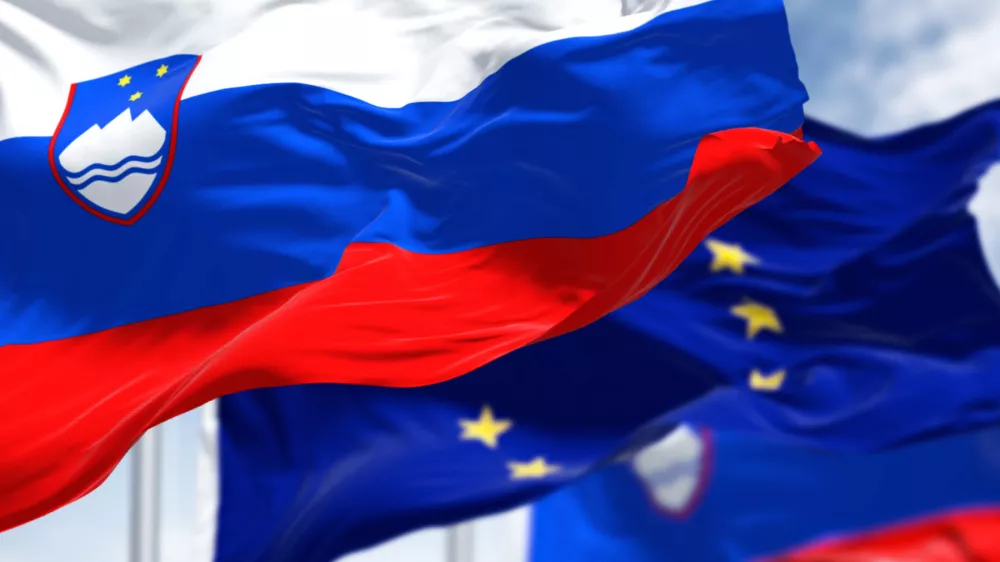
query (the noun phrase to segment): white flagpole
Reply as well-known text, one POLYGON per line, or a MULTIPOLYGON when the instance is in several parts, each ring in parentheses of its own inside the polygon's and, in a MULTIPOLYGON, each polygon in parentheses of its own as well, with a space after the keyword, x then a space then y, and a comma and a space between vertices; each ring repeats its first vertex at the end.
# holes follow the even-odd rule
POLYGON ((470 522, 450 526, 447 531, 447 562, 474 562, 474 525, 470 522))
POLYGON ((160 529, 160 503, 161 427, 152 427, 146 433, 132 449, 132 483, 130 529, 129 562, 159 562, 160 554, 160 543, 159 539, 160 529))

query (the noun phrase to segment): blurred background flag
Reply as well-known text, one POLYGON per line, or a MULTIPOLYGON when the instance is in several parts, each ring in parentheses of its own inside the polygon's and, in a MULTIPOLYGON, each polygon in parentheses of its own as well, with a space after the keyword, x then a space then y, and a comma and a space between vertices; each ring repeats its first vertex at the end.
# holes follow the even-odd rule
POLYGON ((1000 385, 993 375, 1000 367, 1000 293, 983 260, 975 222, 965 208, 985 170, 998 159, 1000 105, 990 103, 941 123, 884 139, 866 140, 815 122, 806 122, 805 135, 824 147, 824 156, 789 184, 718 230, 669 278, 640 300, 579 331, 522 349, 455 381, 409 390, 320 385, 252 391, 222 398, 208 413, 201 504, 204 539, 200 559, 218 562, 298 560, 321 562, 420 527, 445 524, 504 509, 538 497, 663 434, 663 425, 691 419, 775 441, 830 450, 877 450, 941 434, 961 432, 1000 421, 1000 385))
POLYGON ((0 340, 0 532, 45 514, 95 489, 145 430, 221 395, 253 388, 321 382, 413 387, 456 378, 515 349, 580 328, 640 296, 662 279, 714 228, 779 186, 815 159, 819 151, 798 138, 806 92, 799 79, 781 0, 680 0, 622 3, 618 0, 312 0, 115 0, 84 2, 0 0, 0 340))
POLYGON ((692 560, 711 562, 959 562, 994 560, 1000 548, 1000 430, 993 428, 869 454, 837 454, 780 443, 763 436, 728 432, 715 432, 682 426, 624 463, 601 470, 537 503, 531 508, 526 562, 576 562, 692 560))
POLYGON ((997 423, 1000 415, 1000 327, 1000 290, 986 263, 976 221, 967 209, 981 178, 1000 158, 1000 102, 991 102, 944 121, 880 139, 868 140, 809 121, 806 134, 824 144, 823 164, 730 225, 718 229, 679 274, 664 284, 679 291, 656 291, 641 304, 645 309, 695 321, 700 329, 681 330, 681 322, 660 327, 670 338, 732 384, 668 416, 666 422, 685 420, 712 426, 773 434, 792 441, 851 450, 877 448, 997 423))

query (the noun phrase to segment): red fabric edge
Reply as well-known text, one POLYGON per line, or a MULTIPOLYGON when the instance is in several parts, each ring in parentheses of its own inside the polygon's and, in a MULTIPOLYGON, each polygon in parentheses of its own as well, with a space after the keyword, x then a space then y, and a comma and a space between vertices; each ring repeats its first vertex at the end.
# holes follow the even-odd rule
POLYGON ((793 552, 766 559, 767 562, 984 562, 1000 560, 1000 507, 959 510, 926 517, 919 520, 901 523, 882 529, 865 532, 853 537, 838 537, 824 540, 793 552))

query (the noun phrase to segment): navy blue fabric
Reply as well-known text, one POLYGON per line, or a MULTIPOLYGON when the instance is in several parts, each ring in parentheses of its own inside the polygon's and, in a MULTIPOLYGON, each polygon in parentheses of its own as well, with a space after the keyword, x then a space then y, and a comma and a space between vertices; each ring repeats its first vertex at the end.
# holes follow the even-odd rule
POLYGON ((670 339, 689 349, 725 349, 726 353, 701 353, 707 363, 732 377, 733 386, 716 389, 710 396, 664 417, 666 423, 687 420, 718 428, 777 434, 794 441, 844 449, 874 449, 995 423, 1000 419, 1000 294, 984 259, 975 219, 967 209, 980 177, 1000 158, 1000 103, 989 104, 945 122, 872 142, 816 123, 807 124, 807 133, 821 144, 825 155, 799 178, 719 230, 714 237, 741 243, 762 262, 742 276, 707 275, 690 266, 664 285, 683 287, 684 291, 659 291, 646 302, 715 329, 690 329, 670 339), (739 320, 728 314, 726 305, 746 298, 769 305, 780 315, 784 332, 745 339, 739 320), (747 374, 753 367, 765 372, 783 368, 788 378, 780 393, 745 393, 747 374))
POLYGON ((221 493, 216 558, 218 562, 275 561, 321 562, 423 526, 448 523, 502 509, 533 499, 586 473, 645 436, 638 428, 656 431, 684 419, 828 449, 880 449, 942 433, 961 431, 1000 420, 1000 293, 983 260, 974 220, 965 209, 979 178, 999 156, 1000 106, 994 103, 940 124, 881 140, 865 140, 810 121, 804 131, 825 150, 818 162, 773 196, 734 219, 712 236, 717 242, 738 243, 758 260, 741 274, 710 270, 711 252, 700 248, 666 281, 642 299, 577 332, 521 350, 457 380, 417 390, 316 386, 252 391, 220 400, 221 493), (482 442, 461 439, 460 419, 476 419, 487 403, 496 417, 513 423, 493 449, 482 442), (748 298, 775 308, 784 330, 747 337, 746 324, 729 310, 748 298), (746 385, 749 371, 786 369, 786 383, 774 393, 755 392, 746 385), (539 459, 561 468, 541 477, 514 479, 508 464, 539 459))

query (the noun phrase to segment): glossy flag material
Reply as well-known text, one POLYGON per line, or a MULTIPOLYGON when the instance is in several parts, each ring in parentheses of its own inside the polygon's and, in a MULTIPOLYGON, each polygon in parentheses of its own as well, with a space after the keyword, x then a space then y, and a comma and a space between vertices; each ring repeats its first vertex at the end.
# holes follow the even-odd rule
POLYGON ((949 437, 873 454, 837 454, 779 443, 758 435, 702 431, 683 426, 623 464, 603 469, 531 507, 528 542, 531 546, 524 562, 565 562, 694 560, 712 562, 959 562, 997 559, 1000 543, 1000 431, 992 429, 949 437))
POLYGON ((635 299, 667 275, 710 230, 781 185, 815 158, 818 150, 796 138, 805 92, 799 81, 780 0, 689 0, 623 5, 617 0, 344 1, 128 0, 94 3, 0 1, 3 112, 0 116, 0 354, 0 531, 39 516, 94 489, 146 428, 228 392, 319 381, 409 388, 455 378, 522 346, 574 330, 635 299))
POLYGON ((667 279, 640 300, 581 330, 524 348, 457 380, 409 391, 322 385, 256 391, 225 397, 208 413, 202 501, 202 559, 218 562, 298 560, 321 562, 423 526, 449 523, 500 510, 536 498, 653 439, 685 416, 791 444, 802 444, 822 450, 872 450, 998 421, 997 356, 1000 345, 1000 292, 983 259, 974 218, 966 210, 979 178, 998 157, 997 105, 987 105, 941 123, 887 139, 867 140, 807 121, 804 134, 824 147, 824 156, 785 187, 720 228, 667 279))

